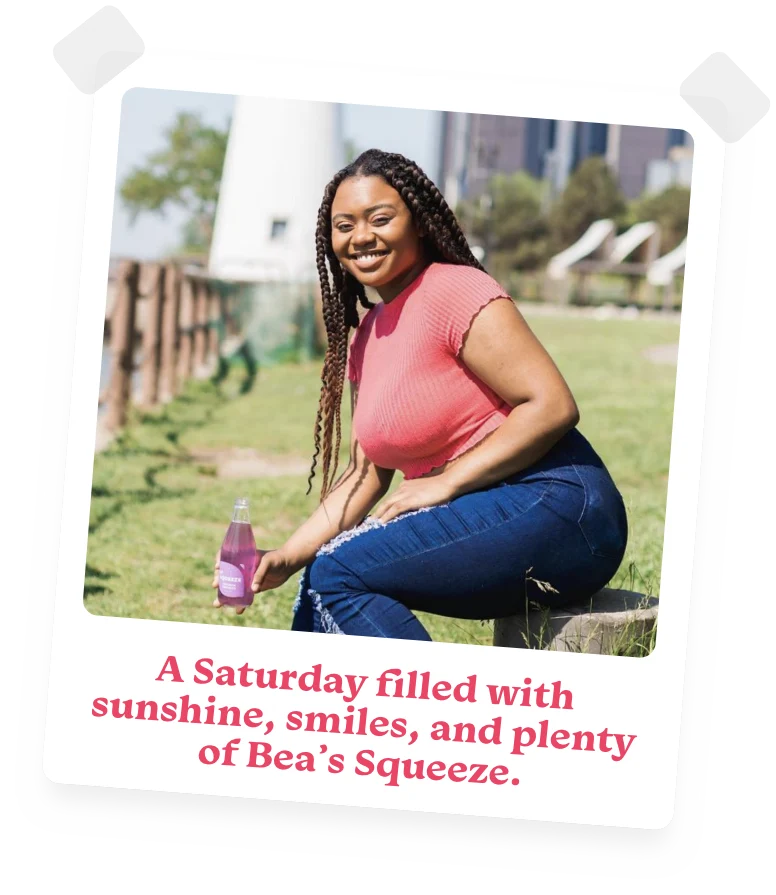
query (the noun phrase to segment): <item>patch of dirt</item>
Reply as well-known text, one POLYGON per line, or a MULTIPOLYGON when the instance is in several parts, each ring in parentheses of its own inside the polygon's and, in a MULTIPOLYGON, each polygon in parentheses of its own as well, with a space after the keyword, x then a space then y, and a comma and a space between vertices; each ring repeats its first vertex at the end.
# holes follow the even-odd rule
POLYGON ((283 455, 275 456, 262 454, 251 448, 232 448, 228 449, 207 451, 193 449, 190 453, 194 462, 206 467, 213 467, 218 478, 251 478, 274 477, 305 474, 309 472, 310 460, 299 457, 283 455))
POLYGON ((665 364, 676 365, 678 356, 678 344, 674 343, 675 344, 651 346, 642 352, 644 357, 653 363, 658 364, 665 364))

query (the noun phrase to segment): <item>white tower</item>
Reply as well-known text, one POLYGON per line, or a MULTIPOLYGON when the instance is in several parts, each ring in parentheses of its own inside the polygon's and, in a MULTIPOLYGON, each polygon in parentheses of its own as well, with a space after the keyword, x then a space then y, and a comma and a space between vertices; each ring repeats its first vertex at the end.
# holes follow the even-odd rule
POLYGON ((236 99, 216 213, 208 269, 211 277, 237 283, 242 335, 261 364, 310 358, 315 338, 315 300, 318 276, 315 264, 315 231, 318 210, 326 184, 344 164, 339 105, 320 102, 242 97, 236 99))
POLYGON ((241 96, 236 99, 221 185, 209 262, 209 273, 215 277, 246 282, 294 282, 315 280, 314 237, 317 213, 325 185, 344 162, 338 105, 320 102, 274 99, 241 96))

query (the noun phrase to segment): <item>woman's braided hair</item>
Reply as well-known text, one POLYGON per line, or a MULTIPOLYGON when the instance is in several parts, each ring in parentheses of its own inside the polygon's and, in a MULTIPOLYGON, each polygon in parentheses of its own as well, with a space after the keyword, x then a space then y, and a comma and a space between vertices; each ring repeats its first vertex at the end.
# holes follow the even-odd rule
POLYGON ((367 309, 375 306, 367 297, 363 285, 341 266, 332 248, 331 210, 336 190, 345 179, 358 176, 379 176, 399 193, 420 232, 429 262, 437 261, 483 268, 472 252, 455 216, 439 190, 416 163, 399 154, 369 149, 337 173, 326 187, 318 215, 316 231, 316 261, 322 297, 323 315, 328 341, 321 378, 322 384, 314 431, 315 449, 306 494, 310 493, 318 456, 321 450, 321 428, 323 432, 323 477, 321 500, 330 492, 337 469, 341 440, 341 404, 346 368, 349 329, 358 327, 357 302, 367 309), (331 475, 332 447, 335 464, 331 475))

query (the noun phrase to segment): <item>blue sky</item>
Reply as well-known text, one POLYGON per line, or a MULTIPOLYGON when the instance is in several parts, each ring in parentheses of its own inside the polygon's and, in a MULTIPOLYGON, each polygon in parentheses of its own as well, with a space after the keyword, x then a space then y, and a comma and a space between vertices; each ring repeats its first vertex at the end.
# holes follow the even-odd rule
MULTIPOLYGON (((230 95, 198 93, 137 88, 126 93, 122 106, 120 137, 117 156, 117 187, 135 166, 142 165, 149 154, 164 146, 164 131, 174 120, 179 111, 198 112, 209 125, 223 127, 233 112, 234 97, 230 95)), ((439 113, 419 110, 368 106, 346 105, 343 110, 343 130, 346 139, 352 139, 359 150, 375 147, 400 152, 415 160, 434 180, 438 175, 438 151, 439 113)), ((172 209, 164 217, 148 213, 141 214, 133 226, 117 195, 114 212, 111 246, 111 255, 150 260, 163 255, 178 243, 182 226, 187 216, 184 210, 172 209)))

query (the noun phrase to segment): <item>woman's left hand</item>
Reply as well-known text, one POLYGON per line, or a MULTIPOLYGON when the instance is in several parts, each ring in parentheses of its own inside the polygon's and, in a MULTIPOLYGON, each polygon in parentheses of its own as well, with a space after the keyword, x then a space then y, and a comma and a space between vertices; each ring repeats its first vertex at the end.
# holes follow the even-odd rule
POLYGON ((449 481, 442 475, 418 478, 404 481, 397 490, 376 507, 370 516, 385 523, 401 515, 410 511, 442 504, 447 502, 455 496, 455 492, 449 481))

